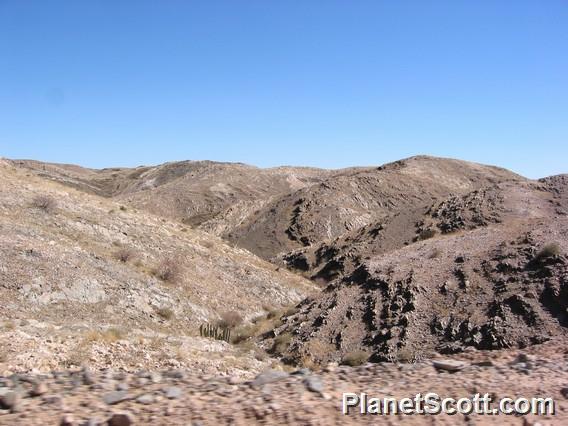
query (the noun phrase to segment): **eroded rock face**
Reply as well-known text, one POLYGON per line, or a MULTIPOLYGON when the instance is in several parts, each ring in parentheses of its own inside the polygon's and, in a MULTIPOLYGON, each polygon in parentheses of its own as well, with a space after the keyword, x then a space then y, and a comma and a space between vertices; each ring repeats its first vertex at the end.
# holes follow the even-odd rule
MULTIPOLYGON (((514 182, 520 184, 528 180, 502 169, 465 162, 424 156, 418 156, 375 168, 368 168, 340 170, 322 181, 276 198, 260 208, 223 236, 232 242, 253 252, 266 259, 283 256, 292 251, 338 238, 341 242, 345 234, 355 239, 359 232, 369 225, 368 231, 372 233, 372 228, 388 217, 400 214, 407 216, 407 212, 412 211, 414 223, 422 217, 426 208, 452 195, 463 195, 497 183, 514 182)), ((303 270, 313 270, 311 266, 292 257, 290 266, 303 270)), ((404 228, 408 225, 393 221, 404 228)), ((344 241, 347 248, 351 247, 349 241, 344 241)))
MULTIPOLYGON (((501 180, 463 194, 443 196, 428 204, 422 204, 415 199, 413 205, 395 209, 387 215, 378 215, 366 225, 346 233, 335 239, 325 241, 280 255, 277 260, 288 267, 309 274, 314 278, 329 281, 349 275, 362 264, 373 257, 394 251, 417 242, 453 233, 473 230, 481 227, 503 225, 512 222, 544 218, 554 219, 568 202, 567 192, 562 189, 563 179, 550 178, 543 183, 539 182, 501 180)), ((429 254, 435 256, 435 252, 429 254)))
POLYGON ((371 360, 413 362, 436 352, 448 354, 460 352, 469 347, 480 349, 497 349, 529 346, 567 333, 568 267, 567 220, 559 219, 552 223, 534 222, 505 227, 482 228, 468 232, 421 242, 367 261, 345 278, 334 281, 318 296, 303 302, 298 313, 285 319, 284 324, 275 334, 292 333, 292 342, 284 356, 295 362, 307 357, 316 362, 340 361, 351 352, 363 350, 371 354, 371 360), (558 239, 558 254, 541 255, 551 236, 558 239), (323 351, 313 350, 318 347, 326 347, 323 351))

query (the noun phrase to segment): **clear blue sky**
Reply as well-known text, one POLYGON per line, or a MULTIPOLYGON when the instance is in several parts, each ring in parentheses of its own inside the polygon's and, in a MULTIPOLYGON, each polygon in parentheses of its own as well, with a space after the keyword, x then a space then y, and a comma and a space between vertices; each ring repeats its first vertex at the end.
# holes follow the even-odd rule
POLYGON ((288 164, 331 167, 378 164, 416 154, 448 156, 504 166, 533 178, 568 171, 568 2, 564 0, 448 1, 312 0, 56 1, 0 0, 0 156, 75 163, 95 167, 149 164, 185 159, 206 159, 244 162, 261 166, 288 164))

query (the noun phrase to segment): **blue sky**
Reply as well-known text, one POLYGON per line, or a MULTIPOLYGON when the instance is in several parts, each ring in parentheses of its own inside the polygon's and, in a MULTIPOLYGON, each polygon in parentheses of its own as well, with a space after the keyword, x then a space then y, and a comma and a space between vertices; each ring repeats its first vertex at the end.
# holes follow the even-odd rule
POLYGON ((288 0, 48 1, 0 0, 0 156, 75 163, 93 167, 151 164, 184 159, 239 161, 262 166, 289 164, 331 167, 379 164, 419 153, 459 158, 504 166, 533 178, 568 171, 568 2, 561 0, 472 1, 288 0))

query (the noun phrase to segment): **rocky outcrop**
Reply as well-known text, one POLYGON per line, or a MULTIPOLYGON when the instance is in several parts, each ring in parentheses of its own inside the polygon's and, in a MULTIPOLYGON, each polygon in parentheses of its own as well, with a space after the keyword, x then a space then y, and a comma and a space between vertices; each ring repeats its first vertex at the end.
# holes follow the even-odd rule
POLYGON ((292 335, 291 343, 284 355, 290 362, 301 362, 306 357, 317 363, 333 361, 339 362, 352 351, 367 351, 374 361, 415 361, 437 352, 446 354, 460 352, 469 347, 491 350, 527 346, 566 336, 568 323, 566 296, 568 292, 568 245, 566 237, 568 220, 558 220, 552 223, 533 222, 512 228, 504 227, 482 228, 465 233, 422 241, 365 262, 350 274, 334 281, 320 295, 302 302, 298 313, 284 319, 284 325, 276 330, 275 334, 288 333, 292 335), (312 350, 317 345, 327 347, 321 352, 312 350), (551 244, 550 237, 555 236, 559 242, 551 244))

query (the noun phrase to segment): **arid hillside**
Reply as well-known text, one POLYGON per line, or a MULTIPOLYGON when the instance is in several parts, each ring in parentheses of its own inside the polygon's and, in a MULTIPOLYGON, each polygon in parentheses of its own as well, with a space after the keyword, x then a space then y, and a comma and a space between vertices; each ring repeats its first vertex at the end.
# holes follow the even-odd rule
POLYGON ((287 167, 264 169, 238 164, 206 162, 182 162, 132 169, 113 169, 93 170, 64 165, 45 164, 32 161, 14 161, 14 165, 28 170, 43 177, 117 200, 127 206, 145 210, 186 224, 220 236, 232 244, 248 250, 267 260, 284 255, 288 252, 341 236, 397 212, 420 208, 451 195, 462 194, 493 184, 508 182, 520 182, 526 179, 504 169, 456 160, 419 156, 378 167, 354 168, 333 171, 287 167))
POLYGON ((257 254, 267 260, 295 249, 338 237, 348 232, 357 230, 373 221, 395 212, 403 211, 427 204, 451 194, 461 194, 492 183, 511 181, 523 181, 521 177, 505 170, 461 161, 420 156, 378 167, 343 171, 321 182, 286 195, 268 204, 252 215, 234 230, 223 235, 228 240, 257 254))
POLYGON ((343 416, 338 409, 342 392, 366 392, 378 389, 386 395, 405 397, 427 390, 458 398, 486 391, 496 396, 552 396, 557 400, 558 414, 547 418, 504 416, 439 416, 435 424, 510 424, 515 425, 566 424, 568 407, 568 176, 563 175, 532 181, 503 169, 460 161, 420 156, 381 166, 330 171, 302 168, 260 169, 244 165, 207 162, 184 162, 132 169, 91 170, 75 166, 0 159, 0 418, 0 424, 243 424, 433 424, 430 416, 380 417, 343 416), (200 335, 200 325, 234 322, 232 337, 224 341, 200 335))
MULTIPOLYGON (((69 361, 78 365, 93 356, 93 364, 103 365, 106 360, 97 358, 91 347, 100 341, 125 339, 132 341, 152 336, 147 343, 161 349, 158 340, 199 335, 200 323, 213 322, 226 312, 236 311, 246 320, 263 313, 266 307, 286 306, 303 298, 315 288, 311 283, 283 269, 277 271, 274 266, 243 250, 231 247, 216 237, 155 215, 30 174, 6 161, 0 160, 0 298, 2 305, 2 342, 9 342, 1 348, 0 371, 13 366, 20 368, 42 368, 69 361), (86 359, 64 360, 73 353, 86 359)), ((137 346, 141 357, 131 356, 128 363, 157 361, 157 357, 144 355, 145 343, 137 346)), ((176 350, 170 347, 166 359, 175 358, 176 350)))
POLYGON ((508 181, 490 184, 462 195, 443 197, 431 203, 403 209, 399 209, 372 221, 368 224, 338 237, 281 255, 279 260, 289 268, 308 273, 312 277, 327 281, 352 273, 360 265, 373 257, 393 251, 433 237, 471 230, 488 225, 509 224, 534 218, 552 218, 565 215, 568 210, 557 198, 567 198, 561 195, 565 184, 551 185, 564 177, 560 176, 538 182, 526 181, 508 181))
POLYGON ((274 333, 277 340, 290 343, 281 354, 296 362, 304 357, 318 363, 343 360, 358 352, 373 360, 411 362, 440 353, 458 353, 469 347, 485 350, 525 347, 553 339, 566 340, 568 320, 568 201, 565 175, 539 181, 501 184, 438 202, 423 211, 419 223, 416 212, 402 212, 381 223, 334 242, 296 258, 322 260, 326 253, 332 253, 318 273, 333 281, 322 293, 302 302, 297 313, 288 317, 274 333))
POLYGON ((28 170, 39 176, 65 184, 90 193, 114 199, 127 205, 182 222, 190 226, 196 227, 202 224, 206 230, 218 233, 238 224, 243 218, 275 197, 286 194, 320 181, 334 173, 321 169, 283 167, 264 169, 237 163, 221 163, 209 161, 187 161, 168 163, 153 167, 141 166, 133 169, 117 168, 94 170, 71 165, 45 163, 28 160, 18 160, 11 162, 14 166, 28 170))

